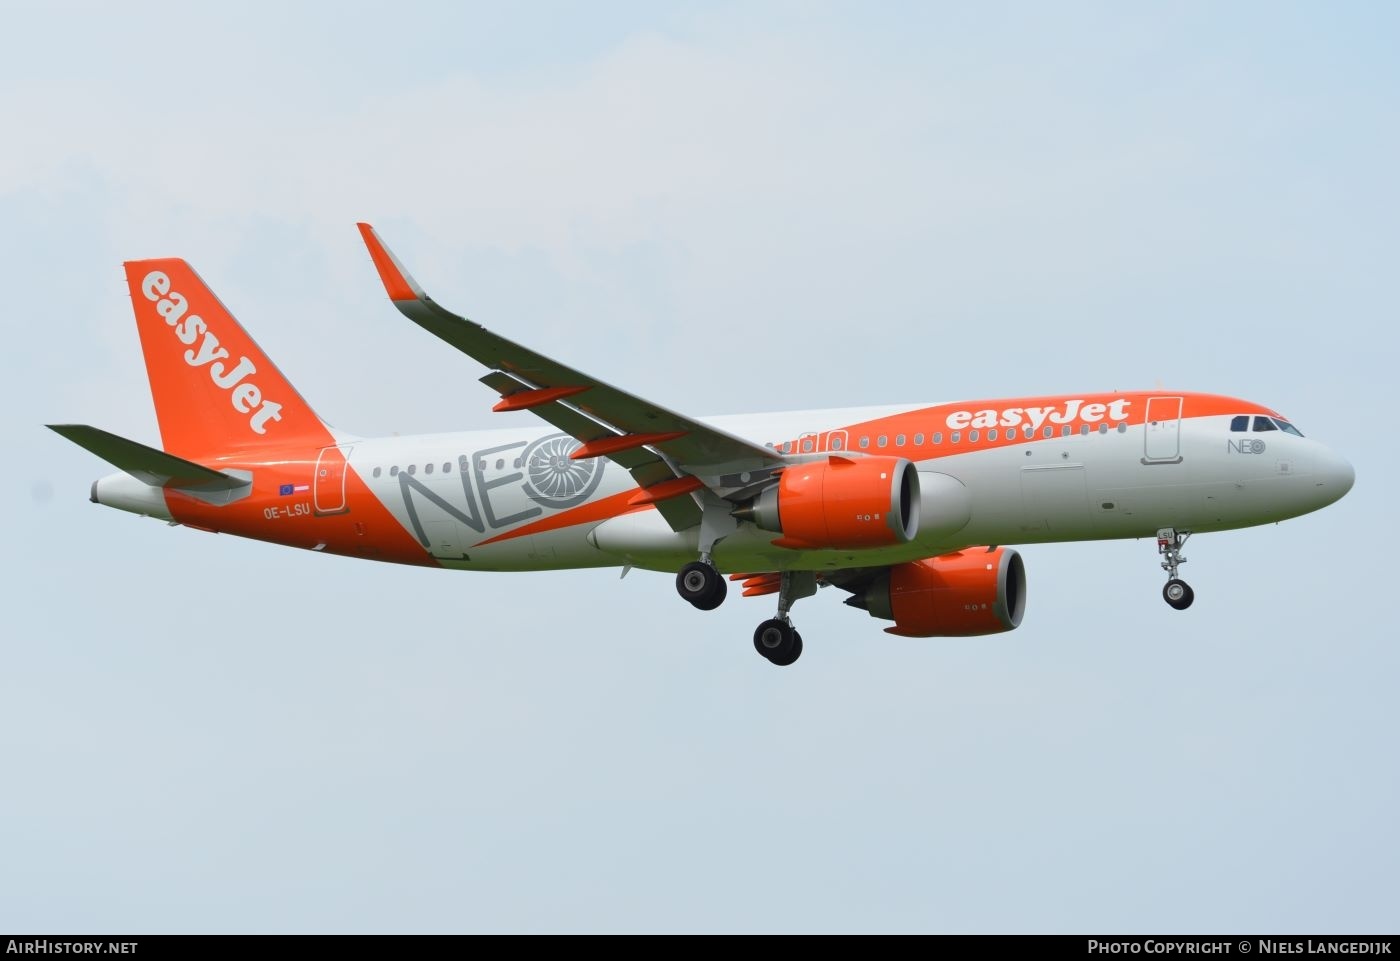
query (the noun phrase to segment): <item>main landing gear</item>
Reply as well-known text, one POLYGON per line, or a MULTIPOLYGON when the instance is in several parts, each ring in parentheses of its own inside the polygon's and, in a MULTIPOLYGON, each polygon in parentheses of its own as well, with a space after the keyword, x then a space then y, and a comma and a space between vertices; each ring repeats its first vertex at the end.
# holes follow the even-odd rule
POLYGON ((754 647, 757 652, 776 666, 785 667, 791 665, 801 656, 803 649, 802 637, 791 623, 789 612, 795 601, 816 593, 816 578, 814 572, 806 571, 781 572, 777 617, 761 622, 754 634, 754 647))
MULTIPOLYGON (((709 611, 719 607, 727 596, 727 583, 714 565, 711 554, 715 546, 723 537, 737 529, 738 522, 733 516, 733 504, 707 493, 702 499, 702 513, 698 538, 699 559, 683 566, 676 576, 676 588, 681 597, 699 610, 709 611)), ((777 666, 789 666, 801 656, 803 646, 801 637, 791 623, 788 613, 795 602, 816 592, 816 574, 809 571, 780 573, 777 617, 761 622, 754 634, 754 646, 758 653, 777 666)))
MULTIPOLYGON (((779 579, 777 616, 760 623, 754 633, 753 640, 755 650, 776 666, 789 666, 802 655, 803 640, 791 622, 789 613, 795 601, 816 593, 816 574, 809 571, 781 572, 779 579)), ((686 564, 676 576, 676 585, 679 595, 700 610, 713 610, 721 604, 727 595, 727 584, 708 558, 686 564)))
POLYGON ((699 559, 688 563, 677 573, 676 588, 681 597, 699 610, 708 611, 720 606, 727 596, 727 583, 714 566, 711 554, 717 542, 737 528, 737 522, 730 514, 732 505, 707 491, 702 498, 702 513, 698 538, 699 559))
POLYGON ((776 666, 789 666, 799 658, 804 647, 801 636, 787 619, 774 618, 761 622, 754 634, 754 647, 757 652, 776 666))
POLYGON ((1159 529, 1157 536, 1159 553, 1163 558, 1161 565, 1168 574, 1168 580, 1163 589, 1163 596, 1168 605, 1177 610, 1185 610, 1194 602, 1194 591, 1187 583, 1178 577, 1179 566, 1188 560, 1181 553, 1181 549, 1190 535, 1190 531, 1181 531, 1171 528, 1159 529))
POLYGON ((709 560, 709 558, 687 563, 676 576, 676 588, 681 597, 698 609, 704 611, 712 610, 720 606, 727 596, 727 585, 725 580, 709 560))

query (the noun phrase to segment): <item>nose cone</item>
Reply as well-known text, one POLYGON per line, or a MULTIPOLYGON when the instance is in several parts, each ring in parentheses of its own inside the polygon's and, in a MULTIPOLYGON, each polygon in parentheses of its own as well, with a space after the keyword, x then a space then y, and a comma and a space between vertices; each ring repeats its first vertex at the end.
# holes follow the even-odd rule
POLYGON ((1350 463, 1329 449, 1323 448, 1316 457, 1314 479, 1320 507, 1333 503, 1341 498, 1353 487, 1356 473, 1350 463))

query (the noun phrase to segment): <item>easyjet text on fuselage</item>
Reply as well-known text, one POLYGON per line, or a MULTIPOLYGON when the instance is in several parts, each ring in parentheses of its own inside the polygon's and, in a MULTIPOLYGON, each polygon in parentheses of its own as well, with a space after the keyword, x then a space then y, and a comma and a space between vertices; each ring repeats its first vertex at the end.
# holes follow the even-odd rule
POLYGON ((960 430, 969 428, 986 429, 999 427, 1012 428, 1024 425, 1035 431, 1048 422, 1062 426, 1078 420, 1089 424, 1104 421, 1119 422, 1128 420, 1127 410, 1132 402, 1124 397, 1108 403, 1087 403, 1082 399, 1070 399, 1054 406, 1010 407, 1001 409, 961 410, 947 415, 946 424, 949 429, 960 430))

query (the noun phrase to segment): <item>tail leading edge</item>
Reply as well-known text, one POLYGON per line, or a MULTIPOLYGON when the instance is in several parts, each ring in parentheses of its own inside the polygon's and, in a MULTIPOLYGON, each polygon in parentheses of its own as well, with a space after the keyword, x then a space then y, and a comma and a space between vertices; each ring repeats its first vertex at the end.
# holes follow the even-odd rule
POLYGON ((327 427, 189 264, 178 257, 125 262, 125 269, 164 449, 179 456, 212 455, 272 444, 312 444, 320 447, 335 443, 327 427))

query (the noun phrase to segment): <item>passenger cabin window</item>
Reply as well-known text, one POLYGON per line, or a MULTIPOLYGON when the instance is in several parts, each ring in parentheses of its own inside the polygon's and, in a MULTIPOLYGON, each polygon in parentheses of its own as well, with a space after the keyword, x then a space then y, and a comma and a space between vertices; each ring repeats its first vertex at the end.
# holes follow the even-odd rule
POLYGON ((914 445, 919 446, 924 443, 924 435, 921 433, 915 433, 913 441, 914 445))
POLYGON ((1255 416, 1253 428, 1255 432, 1273 431, 1277 429, 1270 418, 1262 416, 1255 416))
POLYGON ((895 445, 899 447, 905 446, 906 438, 904 434, 898 434, 895 439, 895 445))
POLYGON ((1064 425, 1062 428, 1062 437, 1069 438, 1072 434, 1073 430, 1070 425, 1064 425))
POLYGON ((863 449, 868 448, 870 441, 868 436, 862 436, 859 441, 859 447, 863 449))
POLYGON ((382 468, 377 466, 373 470, 373 476, 376 478, 380 477, 382 472, 382 468))
POLYGON ((936 444, 941 444, 943 441, 943 436, 941 432, 935 432, 932 437, 932 443, 936 444))
POLYGON ((1250 419, 1248 415, 1240 415, 1232 418, 1229 429, 1233 432, 1245 432, 1248 428, 1250 419))
POLYGON ((887 435, 880 435, 877 439, 877 445, 880 449, 886 447, 888 443, 888 439, 887 435))
POLYGON ((841 437, 832 437, 829 444, 831 450, 841 450, 843 445, 841 437))
POLYGON ((434 463, 430 462, 425 465, 425 474, 432 474, 435 467, 434 463))
POLYGON ((969 442, 974 443, 979 440, 979 431, 975 430, 970 431, 968 436, 969 442))
POLYGON ((995 429, 989 429, 987 435, 988 441, 996 441, 998 438, 998 431, 995 429))

